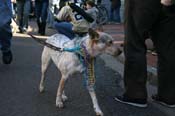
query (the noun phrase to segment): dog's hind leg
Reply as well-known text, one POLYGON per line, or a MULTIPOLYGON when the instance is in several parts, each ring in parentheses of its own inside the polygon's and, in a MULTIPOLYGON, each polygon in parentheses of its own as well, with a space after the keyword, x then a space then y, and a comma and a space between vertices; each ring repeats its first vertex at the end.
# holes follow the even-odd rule
POLYGON ((51 57, 48 51, 48 48, 46 47, 44 47, 44 49, 42 53, 41 62, 41 78, 39 88, 40 92, 43 92, 44 90, 44 85, 45 75, 46 71, 51 59, 51 57))
POLYGON ((93 106, 97 116, 103 116, 103 113, 100 108, 98 104, 98 101, 96 97, 95 90, 92 88, 88 88, 89 92, 90 95, 93 103, 93 106))

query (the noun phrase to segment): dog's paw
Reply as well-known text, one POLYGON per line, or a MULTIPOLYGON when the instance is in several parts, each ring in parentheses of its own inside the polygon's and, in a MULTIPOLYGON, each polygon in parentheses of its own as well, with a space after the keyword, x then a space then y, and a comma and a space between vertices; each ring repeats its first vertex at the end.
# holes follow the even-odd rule
POLYGON ((103 113, 102 112, 100 113, 101 112, 96 112, 96 116, 103 116, 103 113))
POLYGON ((63 102, 57 102, 56 105, 56 107, 60 108, 60 109, 64 107, 63 102))
POLYGON ((103 112, 99 109, 95 109, 96 115, 97 116, 103 116, 103 112))
POLYGON ((62 95, 62 98, 63 102, 64 102, 68 100, 68 97, 64 95, 62 95))
POLYGON ((39 89, 40 93, 44 92, 44 86, 41 86, 40 84, 39 89))
POLYGON ((63 108, 64 107, 63 103, 59 97, 57 97, 56 100, 56 107, 63 108))

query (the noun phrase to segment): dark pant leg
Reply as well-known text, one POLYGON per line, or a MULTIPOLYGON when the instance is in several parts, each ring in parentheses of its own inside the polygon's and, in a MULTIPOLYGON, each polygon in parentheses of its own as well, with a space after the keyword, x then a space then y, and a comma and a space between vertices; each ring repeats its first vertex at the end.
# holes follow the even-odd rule
POLYGON ((0 29, 0 36, 1 34, 0 39, 1 48, 2 52, 8 52, 10 49, 11 45, 11 41, 12 35, 10 23, 11 23, 11 19, 7 24, 4 25, 2 29, 0 29))
POLYGON ((42 6, 41 2, 36 1, 35 4, 35 11, 36 17, 38 28, 38 33, 41 33, 41 19, 40 21, 41 13, 42 6))
POLYGON ((119 5, 116 9, 115 7, 114 13, 115 15, 114 16, 116 17, 115 21, 119 23, 121 22, 120 13, 120 7, 119 5))
POLYGON ((41 21, 46 23, 48 12, 48 5, 49 5, 48 1, 45 1, 43 2, 42 3, 41 16, 41 21))
POLYGON ((124 94, 126 96, 135 99, 146 99, 147 97, 146 83, 147 79, 147 71, 146 54, 146 50, 145 39, 149 37, 149 33, 154 23, 157 20, 159 11, 160 11, 160 0, 143 0, 145 1, 139 0, 127 0, 125 6, 125 37, 124 52, 126 60, 125 59, 124 79, 125 88, 126 90, 124 94))
POLYGON ((24 24, 23 26, 23 16, 24 2, 22 1, 18 1, 17 4, 17 18, 19 25, 19 26, 23 28, 24 24))
POLYGON ((24 4, 23 17, 23 26, 24 28, 28 28, 28 22, 30 11, 31 4, 30 1, 26 1, 24 4))
POLYGON ((48 5, 49 5, 48 1, 43 1, 42 3, 41 16, 41 34, 44 35, 45 35, 46 23, 48 12, 47 13, 48 9, 48 5))
POLYGON ((42 6, 41 2, 36 1, 35 4, 35 11, 37 22, 41 22, 40 18, 41 16, 42 6))
POLYGON ((113 14, 114 16, 114 8, 111 8, 110 11, 110 21, 113 21, 114 19, 113 14))
POLYGON ((175 11, 173 15, 168 15, 164 14, 159 21, 154 29, 153 34, 153 40, 156 50, 158 54, 158 95, 163 101, 171 103, 175 103, 175 11))

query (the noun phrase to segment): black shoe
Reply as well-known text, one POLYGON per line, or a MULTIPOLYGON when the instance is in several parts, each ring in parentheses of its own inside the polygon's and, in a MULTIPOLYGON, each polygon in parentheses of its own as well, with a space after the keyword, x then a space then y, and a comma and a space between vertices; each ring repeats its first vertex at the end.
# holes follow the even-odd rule
POLYGON ((11 63, 13 58, 12 53, 13 52, 9 51, 7 52, 3 52, 2 55, 2 60, 4 64, 10 64, 11 63))
POLYGON ((127 104, 138 107, 143 107, 141 108, 147 107, 147 100, 145 99, 134 99, 128 98, 124 96, 116 96, 114 99, 119 102, 126 104, 127 104))
POLYGON ((152 98, 154 101, 160 104, 170 108, 175 108, 175 103, 168 103, 164 101, 159 97, 157 96, 159 95, 153 95, 152 98))
POLYGON ((44 22, 42 22, 40 28, 40 33, 41 35, 45 35, 46 23, 44 22))

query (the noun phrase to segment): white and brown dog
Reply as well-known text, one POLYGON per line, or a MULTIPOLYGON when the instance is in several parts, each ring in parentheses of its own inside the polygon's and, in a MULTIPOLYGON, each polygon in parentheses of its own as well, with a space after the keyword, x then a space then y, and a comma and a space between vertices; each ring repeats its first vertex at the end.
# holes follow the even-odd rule
MULTIPOLYGON (((51 59, 60 71, 62 76, 60 80, 57 92, 56 101, 56 106, 60 108, 64 107, 63 106, 63 102, 68 99, 64 92, 65 81, 70 77, 70 75, 76 72, 83 72, 84 68, 85 68, 82 63, 79 59, 75 52, 70 52, 70 50, 66 51, 56 51, 46 46, 45 46, 43 51, 41 61, 42 59, 41 68, 41 74, 42 72, 39 88, 40 92, 43 92, 44 88, 44 83, 45 73, 47 68, 49 64, 49 62, 51 59)), ((113 44, 113 39, 109 34, 102 32, 97 32, 91 29, 89 29, 87 36, 83 37, 80 39, 68 40, 70 39, 64 39, 64 44, 60 45, 64 48, 73 48, 76 46, 75 43, 83 44, 87 52, 90 57, 96 57, 101 54, 104 53, 116 56, 120 54, 122 52, 121 51, 117 46, 113 44)), ((98 102, 94 89, 91 87, 87 87, 89 91, 89 93, 93 103, 93 105, 96 115, 103 115, 103 113, 100 108, 98 104, 98 102)), ((64 36, 60 34, 56 34, 52 36, 51 36, 47 41, 54 44, 53 40, 54 41, 59 41, 58 43, 60 44, 63 37, 64 36)), ((77 50, 78 49, 74 50, 77 51, 77 50)))

